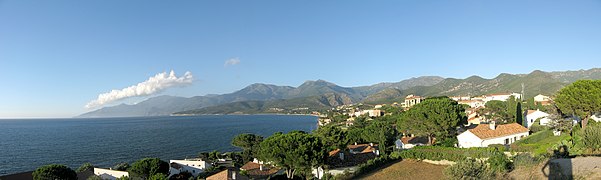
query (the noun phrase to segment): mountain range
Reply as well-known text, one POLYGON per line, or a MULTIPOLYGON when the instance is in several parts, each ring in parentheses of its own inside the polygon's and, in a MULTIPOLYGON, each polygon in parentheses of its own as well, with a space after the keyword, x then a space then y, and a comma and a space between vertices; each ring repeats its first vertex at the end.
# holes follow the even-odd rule
POLYGON ((404 97, 409 94, 424 96, 482 95, 491 93, 520 92, 524 83, 524 93, 526 98, 532 97, 538 94, 552 95, 564 86, 579 79, 601 79, 601 68, 575 71, 546 72, 537 70, 527 74, 511 74, 503 73, 492 79, 487 79, 477 76, 472 76, 464 79, 446 78, 435 76, 425 76, 394 82, 380 83, 368 86, 350 87, 343 87, 323 80, 307 81, 297 87, 255 83, 235 92, 227 94, 188 97, 164 96, 153 97, 139 103, 130 105, 124 104, 103 108, 83 114, 77 117, 116 117, 139 116, 156 116, 176 114, 220 114, 243 113, 284 113, 299 110, 320 110, 341 105, 361 102, 368 104, 390 103, 403 101, 404 97))

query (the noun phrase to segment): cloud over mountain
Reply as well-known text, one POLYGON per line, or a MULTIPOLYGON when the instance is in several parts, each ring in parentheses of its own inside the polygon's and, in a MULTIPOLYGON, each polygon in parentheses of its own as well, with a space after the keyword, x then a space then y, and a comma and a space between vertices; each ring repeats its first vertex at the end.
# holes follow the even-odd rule
POLYGON ((162 91, 168 88, 173 87, 183 86, 191 84, 193 80, 193 76, 191 72, 185 72, 184 76, 177 77, 172 69, 169 73, 165 72, 159 73, 145 81, 119 90, 116 89, 109 92, 100 94, 96 100, 92 100, 84 106, 89 109, 93 108, 100 107, 108 103, 127 98, 131 97, 151 95, 162 91))

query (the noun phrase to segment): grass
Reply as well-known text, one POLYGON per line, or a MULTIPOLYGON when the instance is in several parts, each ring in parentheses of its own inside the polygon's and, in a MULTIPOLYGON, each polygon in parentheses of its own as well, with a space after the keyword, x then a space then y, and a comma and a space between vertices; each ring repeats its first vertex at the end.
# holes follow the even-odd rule
POLYGON ((563 133, 559 136, 554 136, 552 130, 544 130, 533 134, 511 145, 510 148, 513 151, 526 152, 530 152, 536 155, 542 155, 550 153, 557 145, 563 142, 567 142, 570 138, 569 134, 563 133))
POLYGON ((443 173, 444 169, 449 166, 437 165, 431 164, 415 160, 410 159, 406 159, 402 161, 367 175, 357 178, 360 179, 374 180, 387 179, 418 179, 422 180, 437 179, 446 179, 443 173))

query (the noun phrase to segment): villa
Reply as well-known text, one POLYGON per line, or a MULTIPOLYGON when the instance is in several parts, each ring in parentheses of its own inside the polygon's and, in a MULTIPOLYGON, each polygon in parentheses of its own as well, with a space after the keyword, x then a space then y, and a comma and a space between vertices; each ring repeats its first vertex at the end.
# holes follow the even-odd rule
POLYGON ((125 171, 119 171, 110 169, 94 168, 93 170, 95 175, 99 176, 101 179, 110 180, 115 180, 119 178, 128 177, 129 177, 129 173, 125 171))
POLYGON ((457 136, 458 141, 458 145, 460 148, 481 147, 487 147, 492 144, 497 144, 508 145, 525 137, 529 135, 529 130, 521 125, 515 123, 499 125, 496 125, 494 121, 493 121, 488 124, 483 124, 475 125, 457 136))
POLYGON ((192 174, 193 176, 197 176, 201 173, 205 171, 206 168, 210 168, 211 164, 201 159, 186 159, 182 160, 170 160, 170 170, 169 168, 170 175, 168 176, 174 176, 172 175, 178 174, 182 172, 188 172, 192 174))

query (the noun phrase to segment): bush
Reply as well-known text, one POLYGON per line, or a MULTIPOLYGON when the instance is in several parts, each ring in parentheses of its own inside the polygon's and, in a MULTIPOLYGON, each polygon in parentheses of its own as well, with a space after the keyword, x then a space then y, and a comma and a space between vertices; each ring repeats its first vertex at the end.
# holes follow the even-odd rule
POLYGON ((473 159, 464 159, 466 160, 460 161, 456 164, 446 168, 444 173, 449 179, 458 180, 471 180, 492 179, 495 177, 495 173, 487 166, 487 164, 481 161, 473 159))
POLYGON ((496 172, 503 173, 508 171, 511 169, 512 165, 511 161, 508 158, 504 153, 497 151, 493 153, 486 162, 490 165, 491 170, 495 171, 496 172))
POLYGON ((583 130, 583 139, 584 145, 588 148, 592 149, 594 151, 599 150, 601 147, 601 126, 589 126, 583 130))
POLYGON ((532 125, 530 128, 530 132, 531 131, 534 133, 542 131, 549 129, 547 126, 540 125, 539 120, 536 120, 532 125))
POLYGON ((152 180, 168 180, 168 177, 164 174, 158 173, 153 175, 152 175, 147 179, 152 180))
POLYGON ((88 176, 87 180, 101 180, 103 179, 99 176, 97 175, 93 175, 89 177, 88 176))
POLYGON ((465 159, 469 157, 472 158, 486 158, 490 156, 495 150, 495 148, 458 148, 435 146, 418 146, 408 150, 399 152, 392 155, 394 156, 398 156, 404 159, 418 159, 439 160, 460 161, 465 159))
POLYGON ((543 156, 533 156, 528 153, 521 153, 512 157, 513 161, 513 166, 516 167, 530 167, 535 166, 539 164, 544 161, 545 158, 541 157, 543 156))
POLYGON ((67 180, 77 180, 77 176, 76 172, 64 165, 52 164, 53 165, 49 165, 43 166, 35 170, 32 174, 34 180, 52 180, 56 179, 67 180))
POLYGON ((111 168, 114 170, 123 171, 127 171, 128 168, 129 170, 130 166, 128 163, 124 162, 117 164, 111 168))
POLYGON ((509 150, 508 147, 502 144, 492 144, 487 147, 492 148, 499 150, 500 151, 507 151, 509 150))

